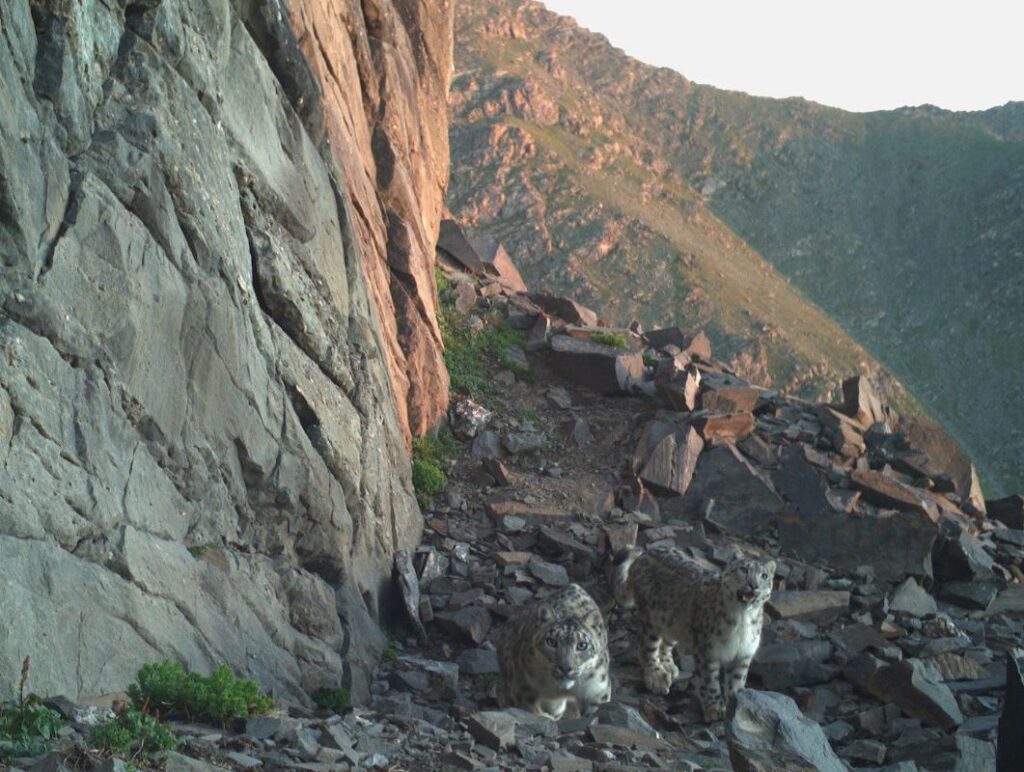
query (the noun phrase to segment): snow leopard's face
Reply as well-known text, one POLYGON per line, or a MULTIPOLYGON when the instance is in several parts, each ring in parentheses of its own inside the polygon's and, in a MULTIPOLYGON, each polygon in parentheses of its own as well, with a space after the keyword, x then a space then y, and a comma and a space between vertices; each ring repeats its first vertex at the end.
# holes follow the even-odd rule
POLYGON ((724 569, 721 586, 727 597, 743 605, 763 605, 771 595, 776 562, 772 560, 762 562, 752 559, 740 559, 732 562, 724 569))
POLYGON ((553 617, 551 623, 541 626, 533 636, 535 648, 542 656, 545 663, 551 668, 550 677, 565 688, 571 688, 580 679, 591 673, 599 666, 602 652, 602 642, 594 630, 582 619, 573 617, 556 622, 553 617))

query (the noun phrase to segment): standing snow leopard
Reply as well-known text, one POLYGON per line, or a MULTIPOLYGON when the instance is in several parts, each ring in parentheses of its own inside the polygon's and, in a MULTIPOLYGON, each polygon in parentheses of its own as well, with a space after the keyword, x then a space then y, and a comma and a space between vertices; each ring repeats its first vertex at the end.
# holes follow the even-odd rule
POLYGON ((522 611, 508 622, 502 631, 497 650, 501 675, 499 698, 502 705, 517 707, 556 719, 562 718, 570 699, 576 703, 581 715, 590 714, 599 704, 610 701, 611 689, 606 627, 599 608, 589 594, 576 584, 570 584, 550 597, 522 611))
POLYGON ((763 620, 763 608, 772 591, 775 562, 740 559, 731 562, 720 574, 673 548, 659 548, 644 552, 632 550, 618 558, 613 582, 616 601, 624 607, 637 607, 641 623, 641 659, 646 687, 654 693, 667 694, 679 671, 673 659, 673 648, 677 643, 695 657, 697 693, 705 721, 712 722, 723 717, 730 696, 744 687, 750 663, 759 645, 763 620))

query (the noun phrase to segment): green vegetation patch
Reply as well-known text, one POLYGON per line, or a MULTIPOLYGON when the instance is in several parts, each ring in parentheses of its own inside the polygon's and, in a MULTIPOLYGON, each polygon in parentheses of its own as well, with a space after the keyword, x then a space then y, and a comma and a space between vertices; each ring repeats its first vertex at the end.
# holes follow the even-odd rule
POLYGON ((143 666, 138 672, 136 682, 127 690, 136 709, 148 713, 181 712, 191 720, 223 724, 231 718, 265 714, 274 707, 272 699, 261 692, 257 683, 250 679, 238 678, 226 664, 221 664, 207 676, 194 673, 185 673, 179 663, 166 660, 143 666))
POLYGON ((162 751, 173 750, 177 745, 177 741, 169 729, 160 724, 158 720, 135 709, 128 709, 97 727, 91 735, 91 744, 99 750, 120 756, 129 755, 133 758, 147 757, 162 751))
POLYGON ((350 703, 350 696, 348 690, 342 687, 329 689, 327 688, 318 689, 312 696, 313 702, 319 709, 337 714, 346 709, 350 703))
POLYGON ((444 460, 455 452, 455 441, 450 429, 444 427, 434 436, 424 436, 413 440, 412 480, 420 507, 425 508, 429 505, 430 499, 447 485, 447 477, 443 469, 444 460))
POLYGON ((10 704, 0 706, 0 759, 34 756, 47 752, 63 724, 58 713, 41 704, 35 695, 30 695, 10 704))
POLYGON ((493 319, 480 330, 474 330, 465 325, 465 318, 450 307, 441 307, 438 319, 445 347, 444 358, 449 373, 452 390, 475 397, 493 394, 495 390, 494 372, 500 368, 509 369, 525 379, 532 377, 532 373, 516 366, 507 360, 506 353, 510 345, 524 346, 526 342, 526 335, 521 331, 512 329, 497 319, 493 319))
POLYGON ((628 341, 626 335, 622 333, 607 333, 601 332, 599 333, 594 333, 590 335, 590 340, 596 343, 617 348, 628 348, 628 341))

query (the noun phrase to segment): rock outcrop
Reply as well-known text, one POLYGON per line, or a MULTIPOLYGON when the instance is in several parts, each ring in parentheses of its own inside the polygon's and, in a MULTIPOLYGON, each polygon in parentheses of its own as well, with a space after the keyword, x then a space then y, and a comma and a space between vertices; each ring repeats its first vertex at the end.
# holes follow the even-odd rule
POLYGON ((407 443, 440 415, 447 386, 434 314, 431 267, 447 165, 443 104, 452 51, 448 2, 312 0, 170 0, 161 3, 13 1, 0 5, 0 522, 0 696, 13 689, 23 655, 33 654, 33 688, 42 694, 97 694, 123 688, 141 664, 166 655, 203 670, 222 660, 292 701, 321 686, 345 685, 365 697, 365 675, 383 642, 375 621, 387 605, 394 551, 418 544, 422 520, 409 480, 407 443))

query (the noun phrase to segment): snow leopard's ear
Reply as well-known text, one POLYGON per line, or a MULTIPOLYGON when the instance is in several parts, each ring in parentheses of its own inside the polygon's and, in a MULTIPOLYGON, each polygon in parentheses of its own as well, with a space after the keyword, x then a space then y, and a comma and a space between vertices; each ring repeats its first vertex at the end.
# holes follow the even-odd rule
POLYGON ((555 618, 554 610, 547 604, 542 604, 538 609, 538 614, 539 620, 543 623, 549 622, 555 618))
POLYGON ((763 565, 767 572, 773 577, 776 569, 776 561, 770 560, 763 565))

